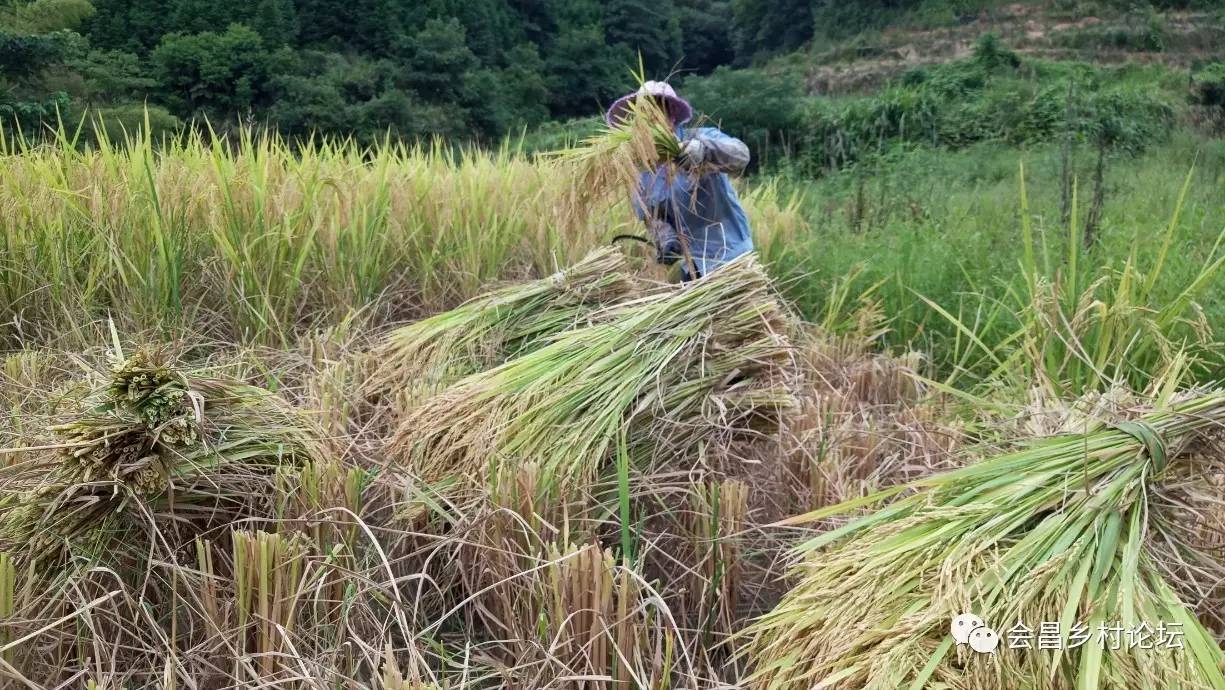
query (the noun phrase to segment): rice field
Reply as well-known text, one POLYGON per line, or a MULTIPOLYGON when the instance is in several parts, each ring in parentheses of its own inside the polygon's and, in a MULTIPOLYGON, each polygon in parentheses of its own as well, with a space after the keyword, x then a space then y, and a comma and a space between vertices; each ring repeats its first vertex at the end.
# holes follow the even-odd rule
POLYGON ((1190 181, 1168 207, 1168 223, 1143 231, 1120 262, 1081 262, 1081 236, 1034 223, 1029 188, 1018 170, 1015 231, 1026 250, 1007 289, 955 304, 915 292, 913 300, 951 333, 941 352, 922 351, 928 340, 898 341, 887 302, 853 269, 840 277, 796 274, 796 247, 821 251, 809 201, 760 182, 741 188, 759 250, 690 285, 671 282, 637 243, 610 245, 616 234, 639 233, 627 199, 601 192, 628 171, 591 168, 593 156, 547 157, 390 144, 372 149, 324 140, 297 147, 249 133, 224 143, 197 136, 156 144, 137 138, 80 149, 64 134, 45 146, 3 141, 0 202, 0 673, 5 687, 172 688, 747 688, 789 690, 816 688, 1225 688, 1225 398, 1219 384, 1220 328, 1203 304, 1220 298, 1225 245, 1184 236, 1190 181), (979 653, 949 632, 958 614, 974 614, 1001 637, 1018 623, 1055 622, 1062 649, 1010 647, 979 653), (1179 629, 1183 646, 1125 649, 1069 644, 1075 624, 1179 629))
MULTIPOLYGON (((82 151, 74 148, 65 140, 28 150, 18 141, 1 144, 7 154, 0 191, 4 278, 0 282, 0 338, 9 343, 87 335, 89 324, 110 316, 127 332, 155 329, 183 330, 229 342, 284 344, 300 331, 335 325, 358 314, 387 323, 453 306, 475 295, 492 282, 544 276, 573 263, 623 230, 633 232, 628 202, 606 214, 574 217, 563 203, 572 192, 563 168, 537 165, 507 149, 489 155, 389 144, 373 152, 352 145, 321 142, 296 151, 276 140, 247 135, 225 145, 192 137, 157 147, 144 138, 119 145, 103 140, 97 149, 82 151)), ((803 224, 795 206, 768 188, 748 192, 745 205, 761 225, 782 236, 803 224)))

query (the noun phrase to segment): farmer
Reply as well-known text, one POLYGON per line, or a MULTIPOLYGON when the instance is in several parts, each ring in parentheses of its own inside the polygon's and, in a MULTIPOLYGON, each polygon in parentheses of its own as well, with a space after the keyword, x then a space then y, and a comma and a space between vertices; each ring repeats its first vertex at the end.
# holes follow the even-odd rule
POLYGON ((642 173, 634 204, 637 212, 653 235, 657 261, 668 266, 682 259, 682 279, 688 280, 705 275, 735 258, 754 250, 748 220, 726 173, 742 173, 751 158, 746 144, 714 127, 684 128, 693 115, 692 107, 665 82, 648 81, 637 91, 615 101, 606 113, 606 122, 611 126, 627 118, 630 103, 640 97, 653 97, 671 119, 682 146, 674 171, 665 165, 642 173))

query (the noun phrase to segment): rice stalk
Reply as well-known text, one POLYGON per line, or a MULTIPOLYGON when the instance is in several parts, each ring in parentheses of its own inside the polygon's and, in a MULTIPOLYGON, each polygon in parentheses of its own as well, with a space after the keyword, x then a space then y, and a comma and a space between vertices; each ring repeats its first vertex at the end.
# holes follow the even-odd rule
POLYGON ((518 467, 502 467, 495 478, 491 491, 490 500, 496 512, 490 519, 490 534, 496 547, 513 554, 538 554, 550 542, 556 539, 567 541, 571 538, 570 518, 555 492, 542 485, 542 472, 539 464, 530 462, 518 467))
POLYGON ((748 486, 740 479, 704 482, 692 495, 691 531, 692 547, 697 556, 695 569, 691 572, 689 589, 695 596, 690 608, 697 609, 702 648, 712 650, 715 645, 714 637, 729 635, 739 628, 738 604, 740 592, 742 561, 740 535, 747 523, 748 509, 748 486))
POLYGON ((592 545, 564 550, 552 545, 549 554, 549 565, 542 579, 542 597, 539 602, 542 622, 540 642, 547 645, 549 653, 578 675, 605 676, 613 683, 600 683, 594 687, 657 687, 673 672, 670 667, 652 669, 650 662, 656 648, 667 643, 670 633, 660 628, 642 601, 644 595, 628 567, 618 567, 611 551, 592 545))
MULTIPOLYGON (((15 581, 16 571, 13 558, 7 553, 0 553, 0 627, 0 645, 7 645, 11 640, 12 636, 8 629, 16 610, 15 581)), ((4 650, 2 657, 5 662, 11 664, 13 660, 13 650, 4 650)))
POLYGON ((385 650, 378 690, 438 690, 438 684, 423 682, 415 665, 409 665, 407 678, 401 667, 399 661, 388 646, 385 650))
POLYGON ((563 227, 580 227, 591 218, 604 214, 613 205, 638 188, 640 175, 645 171, 654 171, 662 165, 671 164, 680 153, 680 143, 676 135, 675 127, 665 109, 652 98, 638 98, 630 102, 628 114, 622 121, 602 126, 598 132, 584 140, 577 146, 550 154, 561 175, 570 182, 556 189, 559 198, 557 207, 563 227))
MULTIPOLYGON (((619 187, 612 212, 577 216, 569 226, 558 222, 562 198, 576 189, 571 166, 532 160, 509 145, 495 150, 467 147, 461 155, 439 146, 386 143, 372 148, 341 140, 284 141, 271 134, 232 133, 219 143, 209 133, 196 130, 161 144, 141 134, 83 150, 63 141, 5 148, 5 175, 0 181, 0 342, 13 350, 31 342, 75 350, 91 344, 87 323, 111 313, 125 331, 175 332, 186 325, 210 339, 285 347, 305 329, 339 324, 358 311, 381 325, 428 308, 431 313, 482 293, 492 281, 541 277, 606 243, 614 225, 629 218, 628 190, 619 187)), ((763 248, 772 234, 803 231, 803 213, 783 198, 750 189, 741 198, 763 248)))
POLYGON ((394 330, 369 354, 373 370, 368 388, 371 396, 389 398, 414 398, 413 390, 433 391, 464 376, 493 367, 566 329, 582 325, 592 311, 624 299, 631 293, 632 285, 623 254, 616 248, 606 247, 591 252, 580 262, 543 279, 508 286, 475 298, 456 308, 394 330))
POLYGON ((754 688, 921 688, 929 681, 955 688, 1028 687, 1037 690, 1146 687, 1221 688, 1225 655, 1157 568, 1151 528, 1152 494, 1196 434, 1225 424, 1225 392, 1205 393, 1118 425, 1037 442, 1022 449, 789 521, 820 519, 912 489, 916 492, 805 543, 798 550, 797 585, 774 610, 749 627, 747 656, 755 663, 754 688), (1094 628, 1117 620, 1130 629, 1142 623, 1183 626, 1187 646, 1182 649, 1104 651, 1092 645, 1061 650, 1000 648, 991 656, 953 648, 949 622, 970 611, 1002 633, 1020 622, 1037 631, 1040 622, 1057 622, 1066 644, 1075 623, 1094 628))
POLYGON ((65 422, 49 427, 55 441, 0 479, 0 547, 20 563, 36 562, 51 565, 73 555, 119 564, 148 550, 146 535, 160 542, 190 543, 196 531, 244 517, 272 515, 271 480, 281 465, 300 463, 320 454, 316 439, 299 415, 266 391, 236 382, 208 377, 173 367, 163 352, 142 349, 126 359, 117 361, 102 384, 73 404, 65 422))
POLYGON ((284 466, 278 469, 277 482, 277 519, 283 522, 293 521, 301 524, 304 531, 310 535, 319 552, 326 552, 339 544, 346 553, 353 553, 357 538, 357 526, 349 515, 339 514, 339 508, 354 516, 362 516, 364 506, 364 494, 372 479, 369 472, 359 467, 346 467, 332 459, 306 461, 300 467, 284 466))
MULTIPOLYGON (((281 670, 280 657, 285 650, 285 640, 293 635, 298 616, 304 581, 304 561, 308 553, 307 540, 298 534, 273 534, 265 532, 234 531, 232 535, 233 549, 233 576, 236 587, 237 626, 235 630, 236 648, 240 654, 249 654, 257 657, 258 678, 271 678, 281 670)), ((242 666, 237 665, 235 677, 243 677, 242 666)))
POLYGON ((756 433, 767 431, 792 400, 786 387, 790 363, 783 311, 771 292, 769 279, 749 255, 690 285, 625 302, 594 316, 592 325, 561 332, 544 345, 488 371, 472 374, 408 412, 388 446, 389 457, 406 465, 427 482, 477 481, 506 464, 516 468, 527 462, 540 463, 543 486, 581 487, 593 480, 610 455, 623 425, 630 424, 629 441, 640 461, 649 461, 657 448, 667 447, 673 454, 693 449, 701 441, 731 432, 756 433))
POLYGON ((227 629, 226 617, 223 612, 219 590, 218 576, 214 559, 214 545, 211 540, 198 538, 195 542, 196 554, 196 567, 200 575, 200 583, 198 595, 205 617, 218 629, 227 629))
MULTIPOLYGON (((554 539, 571 539, 569 516, 564 514, 555 494, 540 486, 541 472, 538 464, 527 463, 518 468, 502 468, 494 478, 489 497, 489 513, 475 517, 474 534, 458 553, 459 574, 466 591, 477 592, 473 613, 496 638, 507 640, 531 640, 535 637, 539 615, 535 579, 522 577, 541 564, 554 539)), ((519 650, 514 654, 519 657, 526 652, 519 650)))

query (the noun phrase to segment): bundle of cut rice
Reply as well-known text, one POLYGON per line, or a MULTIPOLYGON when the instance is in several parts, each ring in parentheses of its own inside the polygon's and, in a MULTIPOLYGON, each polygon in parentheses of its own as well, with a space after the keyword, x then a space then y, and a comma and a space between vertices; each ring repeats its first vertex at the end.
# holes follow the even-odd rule
POLYGON ((540 466, 544 485, 582 485, 592 480, 622 436, 639 457, 665 450, 670 454, 684 453, 706 442, 776 429, 780 414, 794 404, 790 388, 792 365, 783 310, 771 291, 770 281, 752 256, 746 256, 695 282, 622 303, 592 316, 593 324, 560 333, 540 347, 495 368, 468 376, 409 412, 388 445, 389 456, 409 466, 427 481, 438 482, 453 478, 476 482, 506 464, 536 463, 540 466))
POLYGON ((1026 448, 799 518, 791 522, 820 519, 911 490, 918 491, 801 546, 796 586, 774 610, 752 625, 747 653, 755 665, 755 687, 785 690, 821 688, 1031 688, 1035 690, 1114 688, 1225 688, 1224 654, 1165 575, 1170 565, 1162 562, 1187 542, 1159 514, 1161 485, 1203 432, 1219 433, 1225 418, 1225 392, 1212 392, 1157 409, 1137 419, 1087 433, 1037 441, 1026 448), (959 620, 979 635, 968 645, 956 645, 957 616, 973 614, 959 620))
POLYGON ((578 146, 552 153, 553 162, 563 167, 565 177, 573 182, 558 189, 562 196, 557 205, 562 224, 567 227, 583 227, 614 203, 622 200, 639 186, 639 176, 645 171, 654 171, 661 165, 671 163, 680 154, 680 145, 674 126, 665 110, 649 97, 631 101, 624 120, 602 127, 598 133, 582 141, 578 146))
POLYGON ((163 352, 143 350, 115 364, 106 382, 72 405, 68 421, 51 428, 55 441, 26 454, 30 459, 8 468, 0 479, 0 550, 21 562, 55 563, 70 555, 116 563, 126 555, 148 552, 154 535, 158 546, 183 544, 205 529, 244 518, 273 516, 275 509, 272 489, 277 469, 322 456, 306 421, 268 391, 236 382, 206 377, 172 367, 163 352))
POLYGON ((632 292, 633 286, 623 254, 617 248, 602 248, 594 251, 577 264, 543 279, 504 287, 469 301, 457 308, 410 324, 391 332, 369 356, 373 369, 367 388, 369 397, 394 400, 416 390, 432 390, 464 376, 493 367, 563 330, 584 324, 592 311, 624 299, 632 292))

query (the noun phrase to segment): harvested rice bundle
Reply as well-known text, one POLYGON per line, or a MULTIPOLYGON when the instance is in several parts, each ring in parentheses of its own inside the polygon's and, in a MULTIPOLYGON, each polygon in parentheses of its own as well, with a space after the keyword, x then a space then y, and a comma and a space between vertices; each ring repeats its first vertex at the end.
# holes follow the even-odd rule
POLYGON ((471 375, 410 411, 389 444, 389 456, 408 465, 426 481, 480 480, 485 470, 531 462, 539 464, 544 485, 581 485, 593 479, 628 422, 630 443, 637 449, 649 449, 646 430, 664 425, 670 430, 669 447, 675 451, 727 432, 726 425, 743 430, 769 425, 792 400, 787 388, 790 353, 784 330, 784 312, 772 294, 769 280, 752 256, 745 256, 696 282, 618 305, 595 317, 592 325, 560 333, 543 346, 491 370, 471 375))
MULTIPOLYGON (((907 485, 920 491, 806 543, 799 549, 798 584, 772 612, 750 626, 747 654, 756 665, 755 686, 769 689, 942 687, 957 688, 1225 688, 1225 655, 1161 574, 1154 542, 1167 540, 1151 513, 1158 484, 1195 433, 1225 424, 1225 392, 1213 392, 1112 427, 1077 436, 1063 436, 907 485), (949 626, 962 613, 972 613, 989 626, 995 638, 1008 637, 990 655, 955 646, 949 626), (1110 648, 1115 630, 1147 631, 1149 648, 1110 648), (1152 643, 1160 630, 1181 632, 1182 649, 1152 643), (1036 642, 1044 623, 1058 631, 1040 650, 1036 642)), ((793 520, 818 519, 901 492, 895 489, 793 520)))
POLYGON ((132 539, 133 531, 160 532, 158 543, 181 543, 172 537, 189 524, 188 533, 241 518, 269 516, 274 511, 272 486, 277 468, 321 456, 304 422, 286 404, 264 390, 236 382, 202 377, 171 367, 162 353, 145 350, 115 364, 106 383, 79 401, 71 421, 50 428, 59 440, 0 478, 0 550, 22 561, 53 562, 68 554, 120 558, 123 553, 149 551, 148 539, 132 539))
POLYGON ((667 112, 652 98, 639 98, 629 102, 627 116, 619 122, 601 127, 598 133, 582 141, 578 146, 551 154, 555 162, 564 168, 566 177, 571 183, 563 185, 558 190, 562 197, 558 206, 564 226, 583 226, 613 203, 622 200, 627 193, 638 188, 640 173, 655 170, 660 164, 674 161, 680 153, 680 142, 667 112))
POLYGON ((396 396, 413 386, 435 387, 498 364, 554 334, 583 323, 590 312, 625 298, 633 288, 623 253, 614 247, 597 249, 573 266, 543 279, 506 287, 469 301, 457 308, 394 330, 371 355, 374 371, 369 384, 370 394, 377 397, 396 396))
MULTIPOLYGON (((732 316, 726 323, 730 337, 716 336, 707 340, 698 351, 692 351, 670 365, 678 369, 641 401, 635 412, 628 442, 639 467, 658 466, 678 457, 685 457, 691 449, 703 446, 710 450, 727 450, 738 440, 753 440, 777 434, 783 420, 799 407, 795 392, 796 373, 786 317, 780 312, 774 312, 764 319, 751 307, 732 316)), ((715 324, 716 331, 722 332, 725 324, 715 324)))

